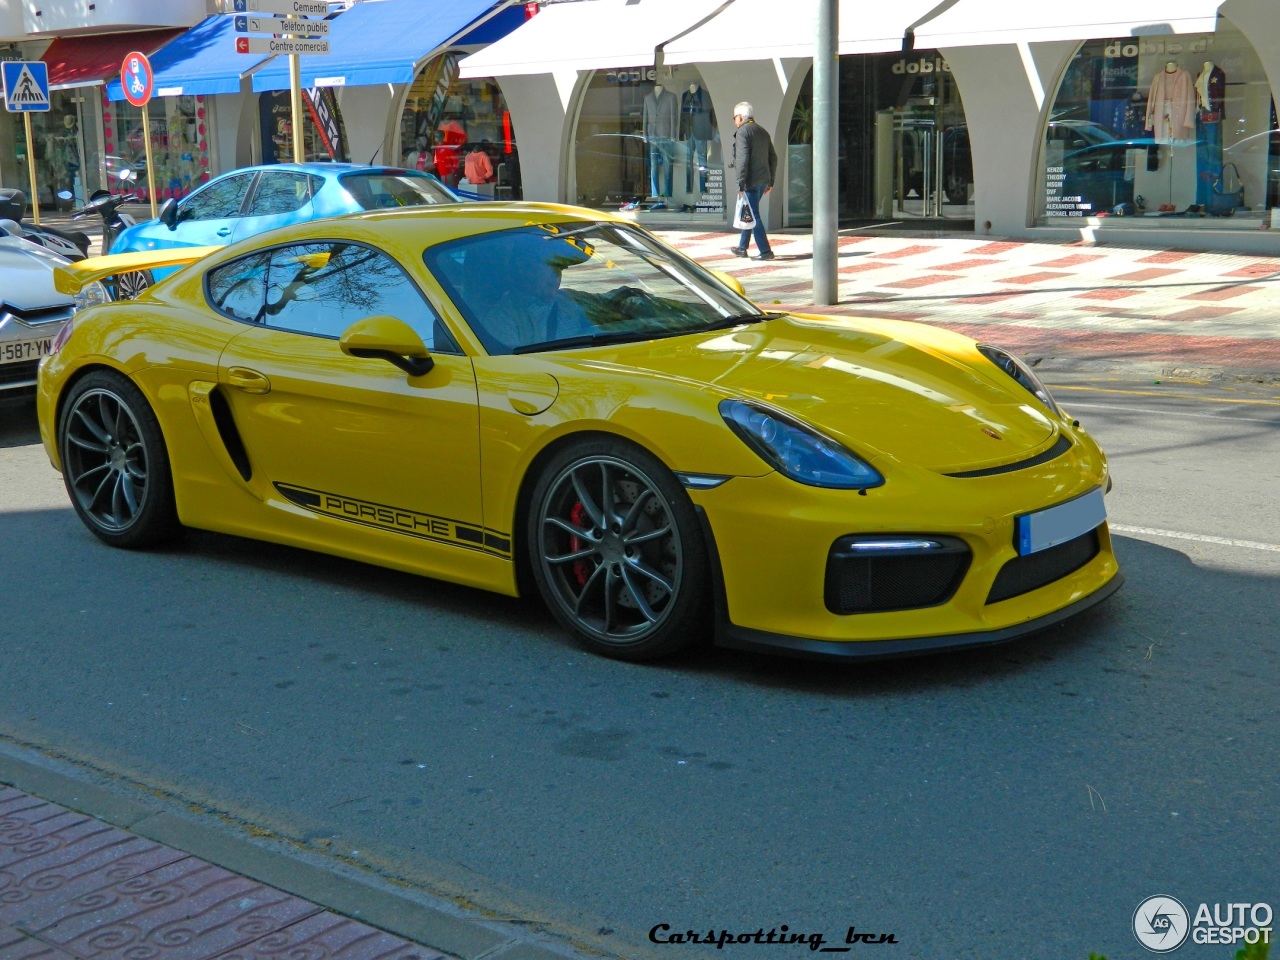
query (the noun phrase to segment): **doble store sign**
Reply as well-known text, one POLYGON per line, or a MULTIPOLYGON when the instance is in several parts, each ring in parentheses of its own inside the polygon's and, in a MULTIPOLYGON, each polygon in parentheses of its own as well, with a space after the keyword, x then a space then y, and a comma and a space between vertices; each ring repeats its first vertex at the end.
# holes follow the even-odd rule
POLYGON ((941 73, 951 73, 951 68, 945 59, 939 56, 932 59, 922 57, 917 60, 909 61, 904 57, 892 65, 892 73, 897 75, 941 73))
POLYGON ((1158 41, 1146 40, 1131 42, 1113 41, 1104 48, 1104 56, 1108 58, 1126 57, 1131 58, 1140 55, 1174 55, 1186 52, 1197 53, 1205 53, 1212 45, 1213 37, 1204 37, 1189 43, 1174 41, 1158 41))
POLYGON ((610 84, 627 83, 638 83, 648 81, 657 81, 657 68, 637 68, 618 70, 611 70, 605 73, 605 81, 610 84))

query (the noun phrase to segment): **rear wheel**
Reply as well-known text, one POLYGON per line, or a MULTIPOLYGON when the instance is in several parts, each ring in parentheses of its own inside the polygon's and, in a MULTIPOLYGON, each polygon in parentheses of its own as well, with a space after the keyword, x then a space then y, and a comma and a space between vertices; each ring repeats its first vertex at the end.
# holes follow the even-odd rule
POLYGON ((558 620, 592 651, 620 659, 637 661, 657 658, 685 647, 707 632, 709 584, 707 552, 694 510, 682 487, 661 462, 640 448, 622 441, 602 439, 579 443, 557 455, 546 468, 534 488, 526 539, 531 564, 541 596, 558 620))
POLYGON ((74 507, 83 522, 96 536, 115 547, 145 547, 173 538, 180 531, 166 446, 157 419, 140 390, 124 376, 113 371, 94 371, 75 384, 66 399, 59 422, 58 439, 64 482, 74 507))
POLYGON ((147 270, 118 274, 112 282, 114 300, 128 300, 137 297, 140 293, 154 284, 153 274, 147 270))

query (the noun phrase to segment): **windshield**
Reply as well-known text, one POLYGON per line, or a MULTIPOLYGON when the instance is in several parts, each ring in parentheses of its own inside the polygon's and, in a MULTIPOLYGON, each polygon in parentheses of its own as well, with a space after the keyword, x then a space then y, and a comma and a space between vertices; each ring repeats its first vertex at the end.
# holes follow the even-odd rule
POLYGON ((668 337, 764 318, 756 306, 731 290, 701 266, 634 228, 621 224, 584 222, 534 225, 476 235, 430 247, 423 258, 491 355, 668 337))
POLYGON ((456 198, 436 180, 428 175, 403 171, 395 173, 386 172, 349 174, 340 178, 341 184, 363 210, 372 210, 457 202, 456 198))

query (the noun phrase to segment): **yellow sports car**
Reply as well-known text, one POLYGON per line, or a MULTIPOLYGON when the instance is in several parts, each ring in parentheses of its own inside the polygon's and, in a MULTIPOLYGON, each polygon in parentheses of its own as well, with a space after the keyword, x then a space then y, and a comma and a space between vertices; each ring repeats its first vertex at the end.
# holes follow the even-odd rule
POLYGON ((95 306, 66 326, 40 370, 38 404, 43 441, 85 526, 110 545, 142 548, 194 527, 304 547, 512 595, 539 593, 558 621, 590 649, 626 660, 652 659, 707 637, 733 647, 838 657, 887 656, 1003 641, 1058 621, 1109 596, 1122 583, 1105 519, 1106 459, 1092 438, 1058 407, 1032 372, 1009 353, 939 329, 910 323, 764 312, 729 277, 707 270, 623 219, 555 205, 487 203, 357 215, 290 226, 223 248, 105 257, 62 268, 58 280, 67 289, 122 270, 189 262, 135 301, 95 306))

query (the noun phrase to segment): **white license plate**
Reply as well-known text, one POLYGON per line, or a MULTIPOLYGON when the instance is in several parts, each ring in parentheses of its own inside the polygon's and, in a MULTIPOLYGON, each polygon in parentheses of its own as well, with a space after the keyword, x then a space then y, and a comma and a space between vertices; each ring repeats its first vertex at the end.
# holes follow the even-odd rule
POLYGON ((1016 542, 1019 555, 1026 555, 1038 552, 1071 540, 1100 526, 1106 519, 1103 489, 1100 487, 1069 501, 1037 512, 1016 517, 1016 542))
POLYGON ((14 363, 29 360, 38 359, 50 353, 53 337, 45 337, 36 339, 0 342, 0 363, 14 363))

